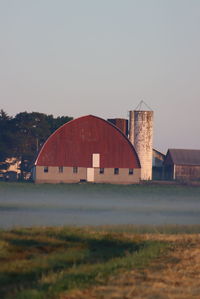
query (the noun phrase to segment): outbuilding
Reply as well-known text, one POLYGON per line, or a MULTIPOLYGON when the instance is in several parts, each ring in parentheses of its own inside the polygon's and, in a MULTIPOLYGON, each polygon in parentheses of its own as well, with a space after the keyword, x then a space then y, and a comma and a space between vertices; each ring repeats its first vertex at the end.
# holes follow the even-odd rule
POLYGON ((165 179, 174 180, 199 180, 200 178, 200 150, 184 149, 169 149, 166 156, 163 164, 164 166, 164 173, 165 179))
POLYGON ((153 165, 152 172, 152 176, 153 180, 162 180, 163 178, 163 164, 165 157, 165 155, 157 150, 155 149, 153 149, 152 158, 152 167, 153 165))
POLYGON ((87 115, 71 121, 63 125, 50 136, 42 148, 35 163, 34 174, 34 179, 36 183, 75 183, 87 181, 87 182, 104 183, 130 184, 139 182, 141 173, 140 161, 134 147, 126 136, 118 128, 107 121, 98 117, 91 115, 87 115))

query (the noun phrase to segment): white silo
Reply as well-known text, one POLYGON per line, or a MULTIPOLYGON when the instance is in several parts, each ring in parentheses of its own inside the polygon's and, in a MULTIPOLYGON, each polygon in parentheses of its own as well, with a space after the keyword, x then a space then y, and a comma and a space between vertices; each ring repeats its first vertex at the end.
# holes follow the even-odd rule
MULTIPOLYGON (((129 138, 131 142, 134 146, 137 153, 139 157, 141 165, 141 180, 151 180, 152 178, 152 157, 153 135, 153 111, 151 110, 137 110, 133 111, 130 111, 129 116, 129 138)), ((141 108, 141 103, 140 106, 141 108)))

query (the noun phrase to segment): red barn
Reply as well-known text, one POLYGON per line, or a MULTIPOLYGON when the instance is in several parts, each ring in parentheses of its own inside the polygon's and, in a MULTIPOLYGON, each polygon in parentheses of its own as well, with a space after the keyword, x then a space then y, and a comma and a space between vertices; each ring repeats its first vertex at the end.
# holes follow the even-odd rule
POLYGON ((138 183, 140 179, 140 163, 136 152, 133 146, 125 135, 116 127, 110 123, 96 116, 88 115, 71 121, 63 125, 50 136, 42 148, 37 158, 35 165, 35 173, 34 175, 36 183, 70 183, 84 181, 99 183, 112 183, 127 184, 138 183))

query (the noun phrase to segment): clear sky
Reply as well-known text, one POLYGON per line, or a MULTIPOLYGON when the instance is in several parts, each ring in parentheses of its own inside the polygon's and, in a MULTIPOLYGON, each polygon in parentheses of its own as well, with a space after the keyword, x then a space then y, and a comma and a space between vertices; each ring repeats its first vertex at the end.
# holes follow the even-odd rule
POLYGON ((76 117, 88 114, 92 114, 105 118, 119 117, 126 118, 129 110, 133 110, 142 99, 155 111, 154 134, 154 146, 159 150, 165 152, 169 148, 200 148, 200 0, 194 0, 18 0, 0 0, 0 108, 5 110, 8 114, 13 116, 19 112, 26 111, 30 112, 35 111, 42 112, 56 116, 66 115, 76 117))

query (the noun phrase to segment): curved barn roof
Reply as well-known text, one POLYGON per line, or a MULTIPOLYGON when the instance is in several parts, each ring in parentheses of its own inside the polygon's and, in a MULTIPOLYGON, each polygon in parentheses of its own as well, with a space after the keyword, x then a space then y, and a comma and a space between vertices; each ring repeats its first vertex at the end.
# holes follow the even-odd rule
POLYGON ((75 166, 82 167, 92 167, 92 153, 100 153, 100 167, 105 168, 140 168, 140 163, 136 152, 133 146, 125 135, 115 126, 101 118, 91 115, 87 115, 68 122, 55 131, 46 141, 41 150, 35 163, 35 165, 42 166, 66 166, 71 167, 75 166))

